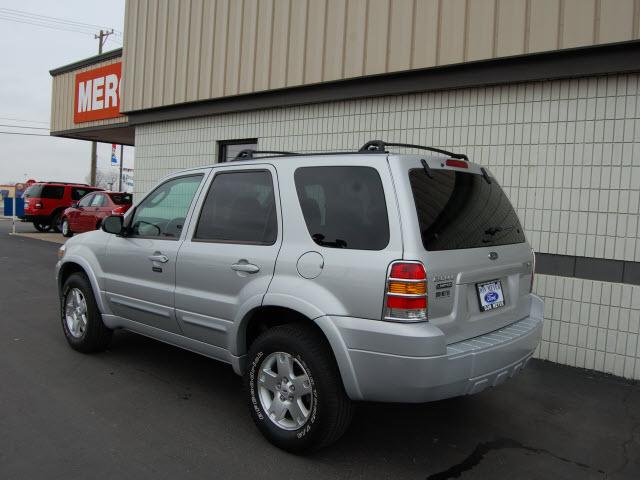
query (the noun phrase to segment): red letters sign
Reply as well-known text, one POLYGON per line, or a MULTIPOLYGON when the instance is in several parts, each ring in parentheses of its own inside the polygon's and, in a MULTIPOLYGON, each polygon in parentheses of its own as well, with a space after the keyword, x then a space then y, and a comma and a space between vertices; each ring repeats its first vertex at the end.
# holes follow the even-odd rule
POLYGON ((104 119, 113 118, 120 116, 120 102, 121 62, 113 64, 76 74, 75 81, 74 123, 80 123, 104 119))

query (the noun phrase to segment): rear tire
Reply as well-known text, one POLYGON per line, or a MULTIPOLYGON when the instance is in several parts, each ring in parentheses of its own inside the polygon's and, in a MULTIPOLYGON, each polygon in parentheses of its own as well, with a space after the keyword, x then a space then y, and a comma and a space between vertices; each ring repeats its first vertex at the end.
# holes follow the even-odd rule
POLYGON ((325 337, 311 325, 304 323, 294 323, 272 328, 258 337, 250 347, 247 368, 244 377, 245 390, 252 417, 260 432, 275 446, 292 453, 303 453, 319 449, 338 440, 346 430, 352 418, 353 405, 345 392, 335 359, 325 337))
POLYGON ((53 214, 51 221, 51 228, 54 232, 59 233, 61 232, 62 212, 60 211, 53 214))
POLYGON ((40 232, 47 232, 51 229, 51 225, 46 223, 37 222, 33 222, 34 227, 40 232))
POLYGON ((96 302, 90 282, 84 273, 72 273, 63 284, 61 299, 61 318, 63 330, 68 343, 73 349, 85 353, 91 353, 106 350, 111 340, 113 331, 104 325, 96 302))
POLYGON ((73 232, 72 232, 67 218, 65 216, 62 221, 61 231, 63 236, 68 238, 73 236, 73 232))

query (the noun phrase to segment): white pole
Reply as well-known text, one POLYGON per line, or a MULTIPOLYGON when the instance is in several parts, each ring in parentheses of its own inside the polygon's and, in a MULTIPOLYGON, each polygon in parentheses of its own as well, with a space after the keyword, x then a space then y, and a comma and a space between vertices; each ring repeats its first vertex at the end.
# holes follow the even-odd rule
POLYGON ((15 235, 16 231, 15 232, 16 224, 16 203, 17 189, 14 189, 13 201, 12 220, 12 234, 15 235))

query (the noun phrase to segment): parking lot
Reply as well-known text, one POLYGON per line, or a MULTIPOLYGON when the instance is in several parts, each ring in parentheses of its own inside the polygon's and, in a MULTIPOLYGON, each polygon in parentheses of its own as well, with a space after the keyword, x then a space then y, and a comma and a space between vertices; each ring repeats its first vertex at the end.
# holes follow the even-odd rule
MULTIPOLYGON (((11 223, 5 220, 0 221, 0 442, 0 479, 149 478, 417 478, 428 479, 471 478, 623 478, 640 479, 640 384, 596 373, 533 360, 519 377, 479 395, 420 405, 360 404, 350 430, 337 444, 310 456, 298 457, 284 453, 267 443, 253 426, 241 393, 241 383, 229 366, 126 332, 118 332, 108 352, 88 357, 67 347, 60 327, 53 270, 58 244, 38 239, 9 235, 11 223)), ((18 231, 33 232, 31 225, 19 224, 18 231)))

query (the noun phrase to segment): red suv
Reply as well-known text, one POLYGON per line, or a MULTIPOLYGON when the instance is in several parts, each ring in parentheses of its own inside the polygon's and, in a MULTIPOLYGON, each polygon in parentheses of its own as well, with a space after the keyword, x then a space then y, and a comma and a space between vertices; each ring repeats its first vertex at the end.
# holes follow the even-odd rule
POLYGON ((61 229, 62 233, 65 237, 70 237, 75 233, 80 233, 92 230, 98 229, 103 219, 108 216, 113 215, 124 215, 132 205, 132 194, 121 192, 102 192, 89 193, 78 202, 65 210, 62 217, 61 229))
POLYGON ((52 230, 59 232, 61 228, 62 217, 64 210, 91 192, 104 190, 99 188, 90 186, 84 184, 57 182, 45 182, 32 184, 25 192, 23 196, 25 200, 23 221, 32 222, 37 230, 44 232, 52 230))

